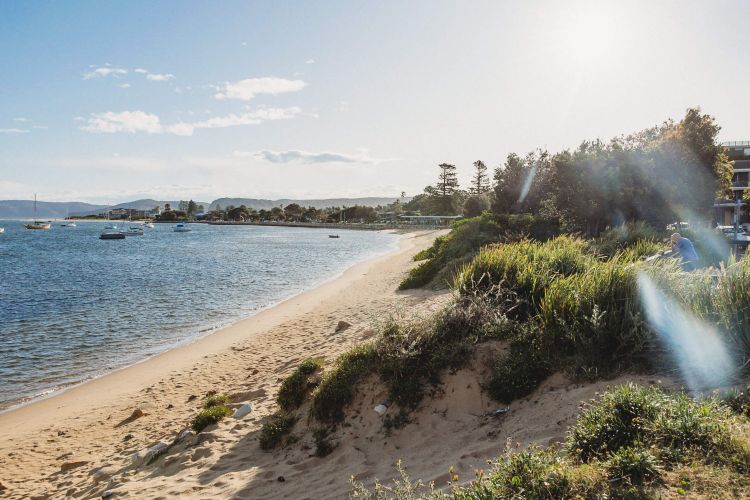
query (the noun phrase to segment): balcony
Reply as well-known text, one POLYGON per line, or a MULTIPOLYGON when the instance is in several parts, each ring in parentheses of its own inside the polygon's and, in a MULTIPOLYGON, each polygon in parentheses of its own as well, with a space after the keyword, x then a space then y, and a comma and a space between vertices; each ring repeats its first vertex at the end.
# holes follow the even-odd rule
POLYGON ((745 189, 750 188, 750 181, 746 180, 736 180, 732 182, 732 188, 735 189, 745 189))

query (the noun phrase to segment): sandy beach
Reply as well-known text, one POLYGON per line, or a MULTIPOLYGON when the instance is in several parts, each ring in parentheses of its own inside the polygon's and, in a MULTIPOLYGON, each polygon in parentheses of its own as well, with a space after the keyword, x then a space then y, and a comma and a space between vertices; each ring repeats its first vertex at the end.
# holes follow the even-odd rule
POLYGON ((461 482, 470 481, 511 443, 523 446, 533 443, 548 445, 562 441, 581 404, 609 386, 629 381, 645 384, 663 383, 650 377, 632 375, 586 385, 571 383, 563 374, 555 374, 527 398, 515 402, 500 417, 492 413, 500 407, 481 390, 490 363, 507 346, 496 341, 480 345, 470 366, 445 375, 443 382, 410 416, 409 423, 401 430, 388 431, 372 407, 388 395, 376 378, 367 381, 347 411, 347 422, 332 431, 333 453, 323 458, 315 457, 312 433, 317 424, 303 416, 293 429, 297 442, 269 452, 261 450, 258 441, 259 429, 277 409, 275 398, 280 384, 306 357, 323 356, 329 363, 348 348, 373 336, 379 324, 392 315, 427 315, 443 307, 451 298, 450 292, 423 290, 396 292, 397 285, 413 264, 412 255, 431 244, 440 231, 404 234, 397 251, 352 267, 338 278, 197 341, 0 416, 0 495, 4 498, 170 498, 346 498, 351 491, 350 477, 367 485, 396 477, 395 463, 400 459, 411 476, 445 487, 450 466, 461 482), (170 443, 187 428, 209 390, 230 395, 234 409, 244 402, 252 403, 254 410, 242 419, 229 418, 173 445, 165 454, 148 464, 132 457, 159 442, 170 443), (335 331, 340 320, 352 325, 340 332, 335 331), (144 413, 139 418, 129 419, 135 410, 144 413))
MULTIPOLYGON (((112 373, 48 398, 0 415, 0 495, 14 498, 71 496, 76 497, 99 496, 107 483, 92 478, 92 472, 102 467, 111 472, 127 466, 131 454, 160 440, 170 439, 187 426, 200 404, 200 398, 211 390, 232 394, 236 400, 251 401, 257 409, 239 425, 230 434, 248 434, 260 427, 263 417, 275 411, 273 399, 280 380, 308 356, 324 356, 330 361, 350 345, 373 335, 373 326, 386 316, 399 310, 434 309, 446 300, 446 294, 424 291, 396 293, 395 288, 403 275, 413 264, 410 259, 417 251, 430 245, 439 232, 430 231, 403 235, 398 251, 356 265, 334 280, 188 345, 177 348, 130 367, 112 373), (137 408, 147 414, 128 425, 116 426, 137 408), (353 326, 343 332, 333 333, 339 321, 346 321, 353 326)), ((148 482, 131 494, 143 497, 158 496, 169 491, 204 495, 192 486, 168 488, 164 482, 148 482)), ((131 471, 118 475, 124 484, 118 489, 116 478, 109 485, 112 489, 129 491, 133 485, 131 471)), ((220 495, 232 495, 231 488, 219 488, 220 495)), ((241 481, 250 485, 254 479, 252 473, 241 481)))

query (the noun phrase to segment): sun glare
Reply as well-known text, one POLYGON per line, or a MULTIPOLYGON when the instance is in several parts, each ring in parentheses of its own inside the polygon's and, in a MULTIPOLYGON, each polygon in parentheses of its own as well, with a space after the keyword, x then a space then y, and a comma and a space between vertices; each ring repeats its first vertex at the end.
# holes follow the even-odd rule
POLYGON ((616 12, 599 3, 587 3, 569 9, 560 16, 561 31, 557 47, 561 53, 561 57, 572 63, 589 65, 602 62, 618 51, 621 42, 619 34, 619 25, 616 18, 616 12))

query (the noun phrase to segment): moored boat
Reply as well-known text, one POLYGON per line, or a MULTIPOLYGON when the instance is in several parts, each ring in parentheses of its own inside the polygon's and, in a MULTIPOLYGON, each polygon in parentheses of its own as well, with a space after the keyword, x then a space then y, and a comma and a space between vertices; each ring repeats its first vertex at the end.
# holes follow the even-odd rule
MULTIPOLYGON (((32 223, 26 224, 23 226, 27 229, 38 230, 47 230, 51 228, 51 223, 47 222, 37 221, 36 220, 32 223)), ((37 205, 37 197, 35 193, 34 198, 34 219, 36 219, 37 205)))
POLYGON ((176 232, 188 232, 193 230, 186 224, 188 223, 179 223, 174 226, 173 231, 176 232))
POLYGON ((125 236, 143 236, 144 232, 143 227, 142 227, 138 225, 131 225, 125 233, 124 232, 125 236))
POLYGON ((125 239, 125 233, 117 231, 118 232, 102 232, 99 237, 99 239, 104 240, 114 240, 125 239))

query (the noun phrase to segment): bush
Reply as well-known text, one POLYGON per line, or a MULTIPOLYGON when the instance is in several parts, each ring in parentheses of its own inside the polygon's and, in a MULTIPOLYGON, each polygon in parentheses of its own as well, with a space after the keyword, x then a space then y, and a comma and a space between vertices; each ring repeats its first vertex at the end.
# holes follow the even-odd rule
POLYGON ((493 399, 507 404, 514 400, 531 394, 539 385, 545 379, 550 375, 550 364, 546 361, 544 356, 532 346, 517 342, 512 344, 510 353, 496 362, 489 381, 485 384, 484 388, 493 399))
POLYGON ((357 383, 364 378, 374 372, 376 366, 377 356, 373 344, 363 344, 342 355, 337 359, 335 367, 329 372, 325 373, 320 385, 313 391, 311 413, 318 421, 334 423, 343 419, 345 406, 351 402, 356 392, 357 383))
POLYGON ((631 222, 612 228, 602 233, 599 237, 592 240, 589 245, 592 252, 609 257, 612 257, 618 253, 631 249, 635 249, 635 254, 639 257, 643 257, 655 254, 665 246, 659 244, 659 240, 665 239, 668 235, 664 232, 660 233, 644 222, 631 222))
POLYGON ((261 449, 266 450, 272 449, 279 445, 282 441, 292 430, 297 420, 295 416, 281 412, 278 412, 270 417, 270 420, 263 425, 260 432, 259 442, 261 449))
POLYGON ((625 447, 620 449, 613 454, 607 465, 608 476, 611 481, 620 481, 624 484, 629 485, 640 485, 653 483, 661 477, 661 468, 657 459, 653 454, 646 450, 638 448, 625 447))
POLYGON ((310 358, 302 362, 289 377, 284 380, 279 390, 277 397, 277 401, 282 410, 288 412, 297 408, 303 403, 309 388, 309 376, 322 369, 324 363, 323 358, 310 358))
POLYGON ((232 413, 229 407, 221 405, 205 408, 202 410, 192 419, 191 428, 197 433, 201 432, 205 428, 210 425, 216 424, 224 418, 232 413))
POLYGON ((585 409, 579 416, 575 425, 570 428, 567 440, 567 448, 570 454, 585 463, 594 459, 607 459, 621 450, 641 445, 660 449, 664 461, 681 462, 696 460, 730 466, 744 472, 750 470, 750 446, 746 440, 736 438, 737 421, 732 418, 728 408, 713 400, 695 401, 683 394, 668 395, 656 388, 645 388, 629 384, 607 392, 602 398, 585 409))
POLYGON ((313 431, 313 438, 316 446, 315 453, 316 457, 324 457, 328 455, 335 449, 335 445, 330 442, 329 437, 331 431, 327 428, 318 428, 313 431))
POLYGON ((207 397, 204 402, 203 408, 206 409, 218 406, 226 406, 229 401, 229 397, 224 394, 212 394, 207 397))

